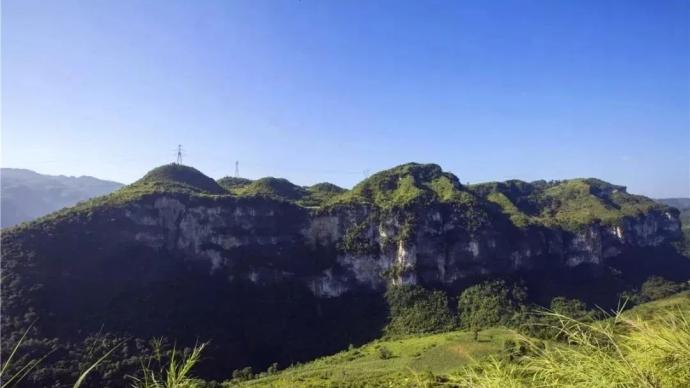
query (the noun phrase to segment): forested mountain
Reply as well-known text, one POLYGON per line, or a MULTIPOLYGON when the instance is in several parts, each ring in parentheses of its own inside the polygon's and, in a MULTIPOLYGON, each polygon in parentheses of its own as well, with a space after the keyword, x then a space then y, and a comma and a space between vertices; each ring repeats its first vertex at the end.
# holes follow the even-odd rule
POLYGON ((682 282, 690 278, 690 260, 677 251, 677 242, 682 239, 678 210, 626 191, 625 187, 590 178, 559 181, 511 181, 464 186, 456 176, 433 164, 408 163, 373 175, 348 191, 327 183, 304 187, 273 177, 253 181, 228 177, 215 181, 191 167, 173 164, 156 168, 133 185, 3 232, 2 333, 5 343, 13 343, 28 326, 33 345, 24 356, 55 348, 39 373, 25 380, 41 386, 48 381, 69 381, 89 357, 83 349, 105 334, 112 345, 126 338, 127 347, 119 348, 105 376, 91 382, 96 386, 121 386, 123 374, 139 365, 135 355, 147 354, 147 340, 160 336, 179 346, 191 346, 200 341, 210 341, 198 371, 204 378, 229 378, 232 370, 250 366, 262 371, 272 364, 290 365, 370 341, 397 328, 440 330, 470 319, 454 307, 426 322, 436 322, 433 328, 415 326, 406 318, 395 318, 413 306, 447 306, 465 300, 461 293, 487 281, 500 281, 476 290, 481 295, 505 294, 515 306, 526 304, 548 306, 555 297, 577 298, 588 306, 616 307, 621 294, 636 292, 651 275, 682 282))

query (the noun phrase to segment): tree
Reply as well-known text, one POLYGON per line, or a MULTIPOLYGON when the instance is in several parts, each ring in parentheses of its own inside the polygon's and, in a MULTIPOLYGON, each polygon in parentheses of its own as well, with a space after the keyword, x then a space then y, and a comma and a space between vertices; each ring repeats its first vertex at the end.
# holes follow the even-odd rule
POLYGON ((589 322, 594 319, 594 312, 588 309, 585 303, 577 299, 568 299, 564 297, 556 297, 552 299, 550 306, 551 311, 558 314, 581 321, 589 322))
POLYGON ((497 280, 493 281, 488 281, 475 285, 464 290, 460 295, 458 304, 458 308, 460 323, 463 327, 473 329, 482 328, 499 325, 505 325, 510 323, 516 319, 516 315, 523 309, 523 305, 526 299, 526 292, 524 288, 516 286, 508 286, 503 280, 497 280))
POLYGON ((390 311, 390 321, 386 328, 386 332, 393 335, 412 334, 435 332, 453 329, 454 325, 454 320, 449 310, 447 296, 443 291, 432 291, 419 286, 393 286, 386 293, 386 297, 390 311))
POLYGON ((661 299, 682 291, 683 288, 681 284, 667 280, 665 278, 658 276, 652 276, 645 281, 641 286, 640 295, 643 302, 661 299))

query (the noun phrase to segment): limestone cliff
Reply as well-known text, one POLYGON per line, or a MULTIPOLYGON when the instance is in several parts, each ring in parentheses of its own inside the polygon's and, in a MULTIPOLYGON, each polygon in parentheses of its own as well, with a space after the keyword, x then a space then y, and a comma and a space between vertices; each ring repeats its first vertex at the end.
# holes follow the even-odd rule
POLYGON ((375 337, 386 315, 381 296, 387 286, 414 284, 454 292, 491 275, 525 278, 535 297, 585 294, 598 284, 618 291, 633 284, 627 268, 641 276, 663 271, 679 278, 690 276, 687 258, 668 266, 669 245, 681 237, 677 210, 626 192, 625 188, 593 179, 530 183, 515 181, 467 186, 438 166, 411 163, 381 172, 346 191, 328 183, 303 188, 273 177, 257 181, 225 179, 218 183, 189 167, 174 165, 161 167, 122 190, 3 233, 3 331, 15 333, 38 316, 44 318, 34 327, 43 335, 69 339, 102 328, 143 337, 161 335, 194 342, 200 336, 212 338, 235 367, 287 360, 304 359, 375 337))

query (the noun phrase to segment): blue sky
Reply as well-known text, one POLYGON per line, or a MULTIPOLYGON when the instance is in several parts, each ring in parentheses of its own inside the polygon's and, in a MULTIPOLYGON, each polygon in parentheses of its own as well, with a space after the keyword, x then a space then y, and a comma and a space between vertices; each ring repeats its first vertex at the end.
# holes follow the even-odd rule
POLYGON ((466 182, 514 179, 556 179, 592 176, 628 186, 630 191, 653 196, 690 196, 690 3, 686 0, 650 1, 278 1, 56 1, 8 0, 2 1, 2 164, 6 167, 24 167, 51 174, 90 175, 129 183, 157 165, 173 161, 177 143, 186 149, 185 162, 216 178, 233 173, 235 160, 239 160, 241 176, 281 176, 304 185, 326 180, 348 187, 362 179, 364 170, 375 171, 409 161, 436 162, 466 182))

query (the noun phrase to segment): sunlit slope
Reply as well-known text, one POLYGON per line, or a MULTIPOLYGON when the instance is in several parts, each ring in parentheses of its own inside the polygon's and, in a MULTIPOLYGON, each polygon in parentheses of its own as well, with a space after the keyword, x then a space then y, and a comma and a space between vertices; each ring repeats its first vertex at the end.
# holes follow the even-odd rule
POLYGON ((495 328, 481 331, 476 341, 472 332, 459 331, 389 340, 379 340, 301 365, 294 366, 273 375, 241 383, 240 386, 263 387, 313 387, 336 386, 370 387, 416 385, 416 378, 423 379, 430 372, 436 375, 443 375, 470 364, 473 359, 479 359, 500 352, 506 339, 515 337, 516 333, 511 330, 495 328))
MULTIPOLYGON (((380 340, 330 356, 321 358, 305 364, 291 367, 274 374, 243 382, 236 381, 228 382, 232 386, 259 387, 322 387, 326 386, 347 387, 407 387, 440 386, 466 383, 463 369, 488 360, 492 357, 498 360, 505 360, 504 347, 505 341, 520 337, 515 331, 501 328, 494 328, 480 332, 476 341, 473 332, 457 331, 437 334, 405 337, 400 339, 380 340)), ((630 319, 639 319, 650 321, 673 314, 690 314, 690 292, 686 291, 666 298, 637 306, 623 313, 623 317, 630 319)))

